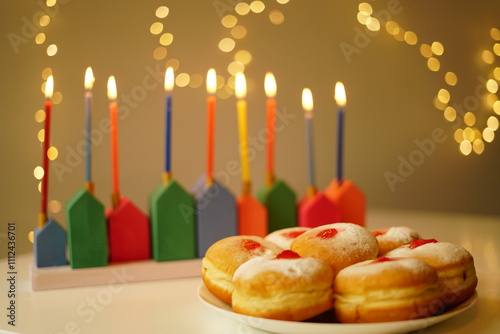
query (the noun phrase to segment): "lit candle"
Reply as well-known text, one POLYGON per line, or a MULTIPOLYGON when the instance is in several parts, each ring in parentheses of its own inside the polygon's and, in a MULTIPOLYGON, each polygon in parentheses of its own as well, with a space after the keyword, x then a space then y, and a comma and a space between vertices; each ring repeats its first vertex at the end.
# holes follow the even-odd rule
POLYGON ((117 93, 116 82, 114 76, 110 76, 108 80, 107 87, 107 91, 109 102, 110 123, 111 137, 111 152, 112 174, 112 187, 113 191, 112 196, 112 200, 114 208, 117 208, 120 200, 119 183, 119 176, 118 153, 118 116, 117 93))
POLYGON ((335 86, 335 93, 334 97, 338 106, 339 106, 338 111, 338 128, 337 135, 338 133, 337 148, 337 179, 340 185, 343 179, 343 143, 344 121, 344 108, 346 104, 346 95, 344 86, 342 82, 337 82, 335 86))
POLYGON ((168 67, 165 74, 164 88, 167 95, 166 96, 165 106, 166 112, 166 125, 165 136, 165 170, 163 179, 165 186, 169 182, 171 175, 171 124, 172 102, 172 92, 174 85, 174 72, 172 67, 168 67))
POLYGON ((49 164, 48 151, 50 147, 50 133, 51 125, 50 127, 51 120, 52 98, 54 87, 54 80, 51 74, 47 79, 45 87, 45 124, 44 135, 43 154, 42 158, 43 168, 44 174, 43 175, 41 187, 41 210, 39 216, 39 228, 43 227, 46 221, 47 215, 47 200, 48 192, 49 170, 49 164))
POLYGON ((216 98, 215 95, 217 87, 216 71, 212 67, 207 74, 206 85, 208 97, 207 98, 207 163, 206 182, 208 186, 212 185, 214 182, 213 174, 214 158, 214 139, 215 117, 216 98))
POLYGON ((275 128, 275 120, 276 102, 275 98, 277 87, 275 79, 273 73, 267 72, 265 78, 264 83, 267 100, 266 106, 267 112, 267 128, 268 132, 267 153, 267 169, 266 178, 267 186, 269 187, 273 184, 274 180, 274 150, 275 128))
POLYGON ((85 79, 84 83, 85 89, 85 129, 86 151, 86 179, 85 177, 86 182, 85 186, 87 191, 92 194, 94 189, 93 188, 92 178, 91 171, 91 138, 90 134, 91 128, 91 110, 92 90, 93 84, 95 80, 91 67, 87 67, 85 74, 85 79))
POLYGON ((243 194, 247 194, 250 193, 250 176, 248 156, 247 127, 247 104, 245 99, 246 95, 246 80, 244 74, 240 72, 241 73, 237 73, 235 81, 235 91, 237 99, 238 124, 239 128, 240 156, 242 176, 243 188, 243 194))
POLYGON ((309 184, 307 194, 308 192, 308 198, 310 199, 314 198, 316 192, 315 183, 314 159, 313 142, 313 131, 312 127, 313 113, 313 99, 312 94, 310 89, 304 87, 302 94, 302 105, 305 112, 306 138, 307 143, 308 163, 308 178, 309 184))

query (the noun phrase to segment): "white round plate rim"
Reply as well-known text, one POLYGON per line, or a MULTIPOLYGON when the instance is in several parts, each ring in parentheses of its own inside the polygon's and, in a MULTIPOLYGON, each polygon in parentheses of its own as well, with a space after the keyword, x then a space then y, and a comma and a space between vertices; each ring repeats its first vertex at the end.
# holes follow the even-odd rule
POLYGON ((403 333, 420 330, 431 326, 453 317, 465 311, 474 305, 477 299, 477 292, 464 302, 450 310, 440 315, 426 318, 403 321, 377 323, 355 324, 329 323, 296 322, 261 318, 243 315, 233 312, 228 304, 224 303, 216 297, 203 284, 198 287, 197 294, 198 298, 207 306, 226 316, 236 320, 251 327, 275 333, 284 334, 306 333, 313 334, 335 333, 336 334, 374 334, 379 333, 394 334, 403 333))

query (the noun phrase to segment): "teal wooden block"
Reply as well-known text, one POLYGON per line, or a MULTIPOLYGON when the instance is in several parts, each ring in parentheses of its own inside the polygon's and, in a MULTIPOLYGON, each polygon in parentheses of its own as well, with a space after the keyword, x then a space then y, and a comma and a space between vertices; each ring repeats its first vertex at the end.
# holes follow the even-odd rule
POLYGON ((66 254, 67 236, 66 232, 56 221, 49 217, 43 227, 34 229, 34 255, 35 265, 38 267, 44 267, 63 266, 67 264, 66 254))
POLYGON ((86 268, 107 266, 108 262, 108 247, 107 228, 105 214, 105 210, 103 204, 87 191, 82 188, 70 199, 66 206, 68 222, 68 239, 70 263, 72 268, 86 268))
POLYGON ((209 186, 205 186, 196 196, 197 241, 197 253, 198 257, 202 258, 210 246, 217 241, 226 237, 237 235, 237 209, 235 197, 225 188, 217 182, 209 186))
POLYGON ((196 215, 194 198, 175 180, 170 180, 166 186, 161 184, 151 193, 150 198, 151 238, 153 259, 157 261, 166 261, 192 259, 196 257, 196 215))
POLYGON ((297 226, 298 222, 297 215, 297 201, 295 192, 282 180, 276 180, 271 187, 264 185, 259 188, 257 192, 257 199, 267 208, 268 216, 268 233, 281 229, 297 226))

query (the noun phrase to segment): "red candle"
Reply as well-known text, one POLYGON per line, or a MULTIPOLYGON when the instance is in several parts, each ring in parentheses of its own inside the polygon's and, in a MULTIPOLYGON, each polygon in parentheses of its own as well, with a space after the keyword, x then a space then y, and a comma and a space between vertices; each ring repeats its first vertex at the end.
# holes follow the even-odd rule
POLYGON ((208 96, 207 99, 207 173, 206 171, 207 182, 206 180, 207 185, 212 185, 214 181, 213 173, 214 157, 214 137, 215 117, 215 113, 216 99, 215 95, 217 87, 216 78, 216 73, 213 68, 208 71, 207 76, 207 80, 206 84, 208 96))
POLYGON ((275 97, 277 88, 275 79, 273 73, 267 72, 265 78, 264 85, 267 98, 266 108, 267 110, 267 128, 268 132, 267 151, 267 167, 266 178, 267 186, 269 187, 273 184, 274 180, 274 151, 275 129, 275 122, 276 102, 275 97))
POLYGON ((112 173, 112 186, 113 192, 112 197, 113 201, 113 205, 116 209, 119 203, 119 176, 118 153, 118 116, 117 93, 116 82, 114 76, 110 76, 108 80, 107 88, 108 92, 110 119, 111 141, 111 151, 112 173))
POLYGON ((49 164, 48 151, 50 147, 50 130, 52 102, 51 100, 53 92, 54 83, 52 75, 47 78, 45 89, 45 124, 44 135, 43 154, 42 158, 44 175, 43 173, 41 188, 41 207, 39 219, 39 227, 41 228, 45 223, 47 215, 47 201, 48 191, 49 169, 49 164))

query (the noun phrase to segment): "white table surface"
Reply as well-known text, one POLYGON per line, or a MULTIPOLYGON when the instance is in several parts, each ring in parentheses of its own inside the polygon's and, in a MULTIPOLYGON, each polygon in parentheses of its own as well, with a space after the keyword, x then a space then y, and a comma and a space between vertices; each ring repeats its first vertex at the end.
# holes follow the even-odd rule
MULTIPOLYGON (((202 284, 200 277, 183 279, 136 283, 119 282, 112 285, 41 291, 32 292, 29 279, 29 268, 32 262, 32 254, 17 256, 17 266, 16 327, 9 326, 7 316, 7 259, 0 260, 0 267, 3 273, 0 295, 0 332, 59 334, 94 333, 138 333, 142 334, 157 333, 194 334, 198 333, 215 334, 256 334, 265 332, 244 325, 221 314, 207 307, 198 300, 196 290, 202 284)), ((371 229, 400 225, 406 225, 418 231, 423 238, 435 238, 439 240, 459 243, 473 254, 479 279, 477 303, 461 315, 426 329, 424 333, 500 333, 500 217, 397 211, 376 211, 369 213, 367 227, 371 229)))

